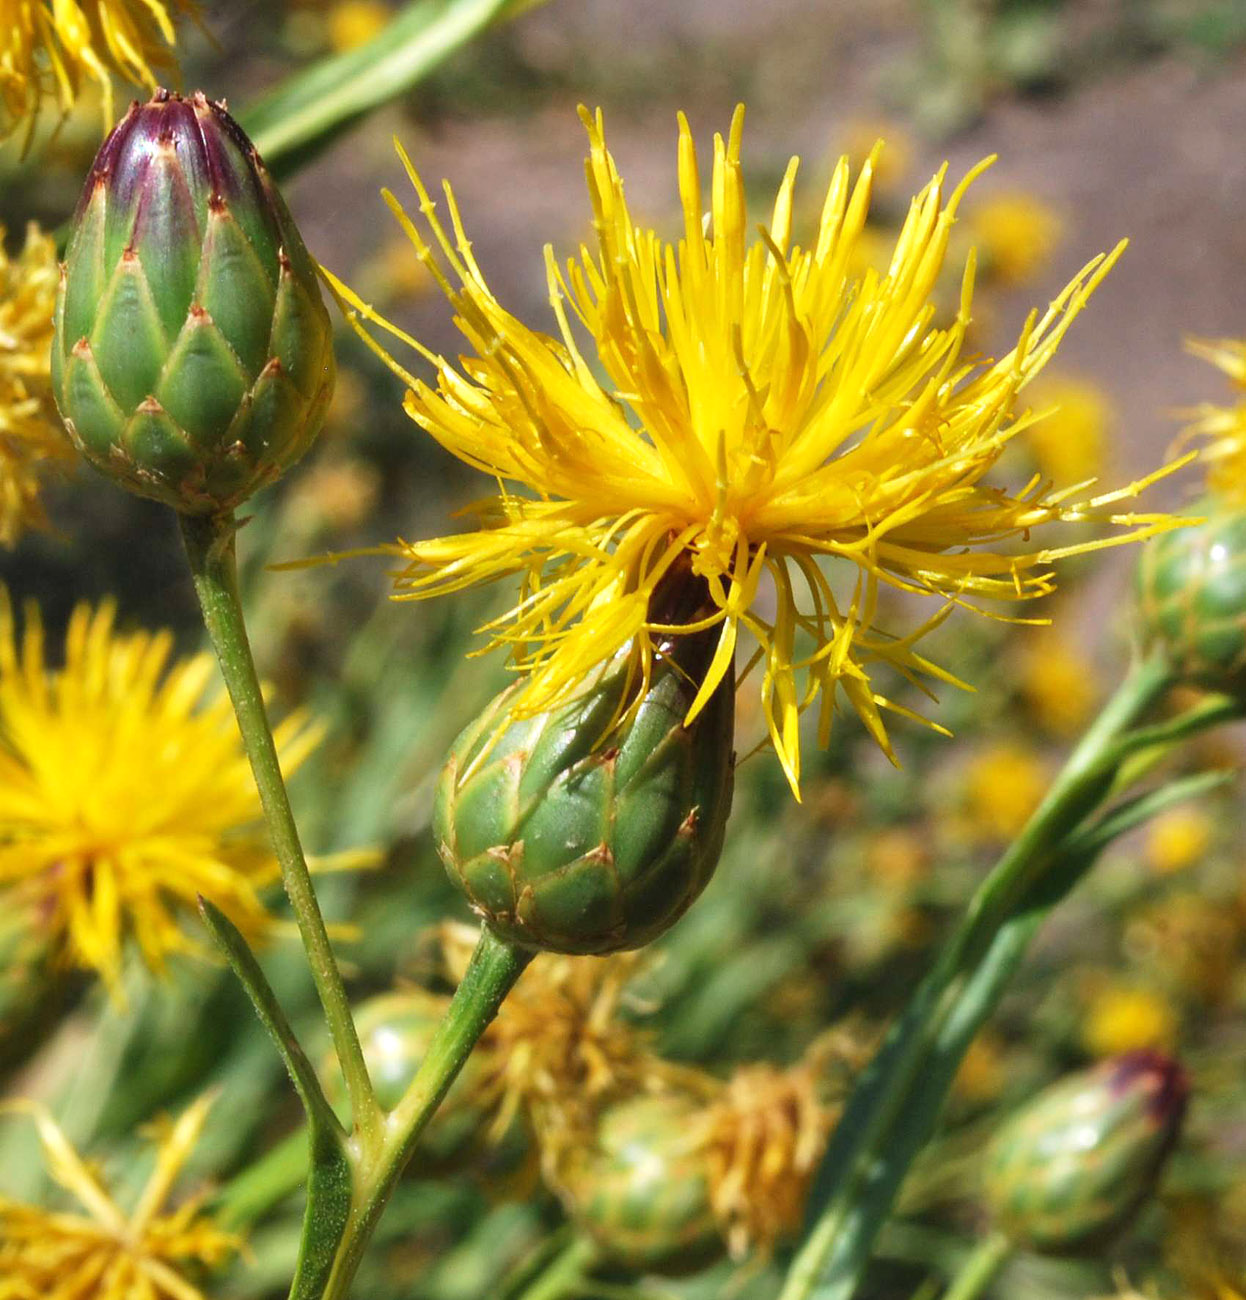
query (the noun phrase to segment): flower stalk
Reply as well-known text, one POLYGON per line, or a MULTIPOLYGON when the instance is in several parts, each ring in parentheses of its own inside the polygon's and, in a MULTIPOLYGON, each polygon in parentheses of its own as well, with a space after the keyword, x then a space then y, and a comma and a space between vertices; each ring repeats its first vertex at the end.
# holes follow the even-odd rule
POLYGON ((1171 671, 1161 658, 1154 656, 1137 660, 1071 756, 1033 817, 977 891, 963 918, 852 1096, 813 1189, 806 1235, 792 1263, 779 1300, 849 1300, 865 1270, 876 1235, 889 1214, 908 1167, 930 1135, 965 1050, 1000 998, 1046 913, 1089 866, 1107 839, 1095 835, 1094 815, 1113 793, 1122 768, 1133 756, 1241 714, 1240 706, 1202 705, 1167 726, 1131 730, 1171 685, 1171 671))
POLYGON ((237 584, 236 555, 236 521, 231 514, 201 517, 179 515, 186 551, 203 616, 225 680, 256 781, 273 846, 308 959, 310 970, 344 1075, 356 1132, 365 1151, 380 1147, 382 1118, 364 1062, 343 982, 310 877, 281 770, 247 633, 237 584))

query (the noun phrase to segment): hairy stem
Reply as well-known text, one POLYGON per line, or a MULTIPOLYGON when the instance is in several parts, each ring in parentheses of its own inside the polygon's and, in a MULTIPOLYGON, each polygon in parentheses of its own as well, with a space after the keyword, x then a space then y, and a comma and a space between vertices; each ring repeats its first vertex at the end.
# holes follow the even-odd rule
POLYGON ((345 989, 313 887, 289 801, 248 638, 237 583, 235 536, 237 526, 232 514, 208 517, 179 516, 188 559, 206 626, 218 658, 259 792, 269 833, 346 1084, 356 1131, 365 1152, 377 1150, 382 1143, 382 1118, 367 1071, 345 989))

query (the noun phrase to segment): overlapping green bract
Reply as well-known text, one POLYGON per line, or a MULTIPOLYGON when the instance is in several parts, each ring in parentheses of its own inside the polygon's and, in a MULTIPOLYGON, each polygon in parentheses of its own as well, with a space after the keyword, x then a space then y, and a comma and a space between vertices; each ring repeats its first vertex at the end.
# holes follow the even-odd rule
POLYGON ((1141 1050, 1119 1056, 1053 1084, 1007 1121, 990 1147, 985 1174, 986 1199, 1000 1230, 1020 1247, 1055 1253, 1092 1249, 1125 1226, 1153 1190, 1166 1158, 1175 1144, 1185 1112, 1188 1084, 1182 1067, 1157 1052, 1141 1050))
POLYGON ((1206 521, 1154 538, 1143 551, 1138 570, 1138 596, 1145 640, 1161 649, 1177 678, 1189 684, 1222 691, 1239 692, 1246 687, 1246 511, 1210 504, 1206 521))
POLYGON ((74 443, 93 464, 128 487, 192 515, 230 510, 282 472, 308 448, 322 421, 335 381, 331 329, 312 262, 288 211, 248 139, 223 108, 198 93, 187 99, 160 91, 145 105, 134 104, 100 149, 79 203, 57 300, 52 380, 58 405, 74 443))
POLYGON ((704 1105, 697 1098, 677 1092, 631 1098, 605 1111, 599 1123, 595 1145, 570 1156, 561 1177, 564 1195, 576 1224, 589 1234, 606 1257, 636 1271, 649 1271, 670 1275, 695 1272, 726 1251, 712 1210, 709 1173, 704 1147, 688 1140, 704 1105))
POLYGON ((534 717, 506 721, 511 691, 498 696, 457 739, 438 785, 433 825, 443 862, 473 908, 499 935, 523 946, 566 953, 603 953, 642 946, 671 926, 707 885, 720 855, 733 784, 734 681, 729 675, 690 727, 683 722, 708 656, 699 638, 683 636, 669 655, 657 659, 645 698, 618 724, 631 678, 624 667, 606 673, 593 688, 570 703, 534 717))

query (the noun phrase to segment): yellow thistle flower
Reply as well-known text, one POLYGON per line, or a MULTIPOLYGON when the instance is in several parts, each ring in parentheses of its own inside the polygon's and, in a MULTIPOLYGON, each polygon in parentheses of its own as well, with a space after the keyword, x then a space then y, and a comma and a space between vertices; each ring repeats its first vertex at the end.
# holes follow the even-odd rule
POLYGON ((1152 820, 1146 834, 1144 851, 1149 867, 1158 874, 1171 874, 1184 871, 1198 864, 1210 849, 1213 836, 1213 825, 1206 812, 1194 806, 1184 806, 1171 809, 1152 820))
POLYGON ((824 1101, 820 1079, 825 1053, 815 1050, 809 1058, 785 1072, 765 1063, 740 1068, 706 1109, 704 1143, 708 1161, 710 1202, 733 1257, 740 1258, 753 1249, 765 1255, 800 1228, 810 1185, 840 1108, 824 1101))
POLYGON ((32 223, 28 228, 23 249, 16 258, 9 258, 5 248, 5 228, 0 224, 0 544, 11 547, 25 529, 46 523, 39 497, 42 475, 51 464, 70 462, 73 452, 63 433, 51 393, 50 368, 53 306, 60 272, 53 239, 32 223))
POLYGON ((1094 479, 1102 472, 1109 433, 1115 412, 1101 387, 1084 380, 1062 375, 1042 378, 1034 385, 1031 396, 1036 408, 1048 413, 1026 430, 1026 442, 1043 477, 1060 487, 1084 483, 1094 479))
POLYGON ((390 21, 393 12, 380 0, 340 0, 329 9, 327 28, 330 45, 335 51, 342 52, 357 48, 365 44, 378 34, 390 21))
POLYGON ((53 98, 62 114, 71 108, 87 82, 97 84, 103 93, 105 120, 111 124, 115 117, 112 80, 114 76, 153 91, 161 74, 166 76, 177 68, 171 51, 176 39, 173 17, 181 12, 198 20, 196 0, 0 0, 0 141, 14 132, 22 123, 32 124, 44 100, 53 98))
POLYGON ((1159 993, 1138 985, 1104 981, 1092 994, 1081 1030, 1081 1040, 1088 1052, 1097 1057, 1107 1057, 1142 1048, 1170 1048, 1176 1036, 1178 1026, 1175 1012, 1168 1000, 1159 993))
POLYGON ((1063 737, 1075 735, 1087 721, 1098 698, 1097 674, 1093 661, 1075 641, 1054 627, 1025 640, 1018 648, 1017 679, 1021 694, 1034 718, 1052 734, 1063 737))
POLYGON ((1013 408, 1124 247, 1089 262, 1043 314, 1030 316, 1014 349, 995 363, 976 362, 961 355, 971 310, 974 260, 968 258, 955 320, 936 328, 931 298, 962 199, 979 166, 946 197, 944 168, 913 201, 886 273, 848 274, 868 213, 873 161, 851 183, 846 159, 835 170, 811 246, 791 243, 796 159, 787 168, 768 226, 750 243, 741 157, 743 114, 738 110, 727 139, 715 138, 708 216, 691 131, 680 116, 678 169, 683 235, 674 245, 632 221, 600 117, 582 113, 591 144, 587 172, 598 246, 559 266, 547 249, 547 278, 559 338, 534 331, 504 309, 487 287, 447 185, 448 231, 420 177, 400 148, 429 235, 423 235, 390 193, 384 196, 447 298, 474 352, 458 369, 389 323, 339 281, 355 322, 371 321, 410 345, 437 369, 436 389, 386 358, 409 385, 405 406, 412 418, 460 459, 496 479, 500 491, 477 507, 479 530, 391 548, 411 561, 398 580, 398 598, 423 598, 506 577, 520 578, 521 599, 486 630, 529 676, 514 705, 516 715, 539 712, 574 695, 594 665, 629 646, 643 681, 658 637, 719 627, 717 652, 687 717, 695 718, 726 674, 742 630, 752 635, 770 737, 793 788, 800 778, 798 715, 821 698, 820 740, 826 742, 839 689, 889 754, 881 708, 908 712, 876 692, 870 670, 882 660, 904 676, 956 680, 919 654, 914 644, 955 605, 982 598, 1012 601, 1051 591, 1051 562, 1107 541, 1033 550, 1025 540, 1040 525, 1090 519, 1127 526, 1132 540, 1169 526, 1162 515, 1111 514, 1111 504, 1136 494, 1142 483, 1075 504, 1067 491, 1044 493, 1035 479, 1014 492, 986 481, 1007 444, 1029 421, 1013 408), (675 563, 686 563, 706 582, 713 613, 697 622, 668 627, 649 612, 654 590, 675 563), (876 627, 882 586, 936 598, 941 608, 926 623, 893 636, 876 627), (595 361, 580 349, 579 326, 595 345, 595 361))
POLYGON ((202 1210, 202 1196, 193 1197, 172 1210, 168 1204, 178 1177, 197 1143, 211 1105, 211 1098, 201 1098, 158 1135, 155 1167, 130 1211, 124 1211, 43 1107, 26 1101, 5 1103, 4 1110, 28 1114, 34 1121, 47 1169, 54 1181, 78 1202, 79 1211, 53 1211, 0 1198, 0 1300, 198 1300, 205 1300, 202 1292, 187 1279, 186 1268, 213 1268, 223 1263, 241 1247, 240 1239, 218 1227, 202 1210))
POLYGON ((1025 192, 994 195, 975 207, 969 215, 970 237, 980 249, 985 270, 1006 285, 1021 285, 1033 279, 1049 258, 1061 235, 1061 222, 1053 210, 1034 196, 1025 192))
POLYGON ((1045 765, 1032 750, 1012 743, 999 743, 984 749, 969 762, 965 778, 966 816, 971 837, 994 842, 1006 842, 1018 834, 1038 806, 1047 787, 1048 776, 1045 765))
POLYGON ((1187 342, 1188 351, 1217 366, 1243 394, 1243 401, 1228 407, 1204 403, 1186 413, 1192 421, 1183 432, 1183 438, 1199 437, 1208 439, 1210 444, 1201 451, 1200 459, 1208 465, 1207 477, 1209 488, 1234 504, 1246 504, 1246 340, 1208 340, 1194 339, 1187 342))
MULTIPOLYGON (((59 961, 98 973, 118 991, 126 939, 133 939, 148 966, 159 972, 170 954, 199 948, 180 923, 200 893, 212 900, 246 932, 259 936, 272 922, 260 892, 279 875, 262 825, 260 804, 230 705, 223 692, 204 699, 217 671, 208 653, 173 662, 170 632, 116 634, 114 604, 78 605, 68 625, 62 670, 50 671, 45 663, 44 635, 37 607, 27 606, 20 645, 7 592, 0 588, 0 900, 30 919, 59 961)), ((319 732, 294 715, 276 729, 286 771, 293 770, 316 743, 319 732)))

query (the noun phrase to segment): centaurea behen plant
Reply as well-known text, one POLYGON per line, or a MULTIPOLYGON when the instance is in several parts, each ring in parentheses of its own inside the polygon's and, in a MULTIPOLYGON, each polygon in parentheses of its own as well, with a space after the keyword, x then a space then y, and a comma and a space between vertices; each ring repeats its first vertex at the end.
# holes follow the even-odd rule
MULTIPOLYGON (((1123 248, 1089 261, 998 361, 967 356, 975 260, 966 260, 956 312, 941 322, 933 295, 972 172, 947 193, 945 168, 913 200, 886 271, 865 269, 855 250, 868 215, 873 158, 853 181, 846 160, 836 167, 810 244, 795 238, 795 159, 786 169, 767 225, 750 235, 741 158, 743 112, 716 143, 705 189, 688 123, 680 119, 677 167, 682 233, 673 243, 632 221, 599 115, 584 114, 596 248, 546 266, 557 337, 530 330, 491 295, 448 187, 446 223, 405 155, 425 231, 389 200, 474 351, 455 366, 386 322, 337 281, 362 333, 377 324, 410 344, 437 372, 430 384, 387 357, 408 384, 407 412, 456 456, 497 480, 475 531, 383 549, 405 557, 398 598, 454 592, 498 578, 518 581, 516 602, 485 631, 511 654, 518 680, 459 736, 438 786, 433 825, 449 873, 484 923, 453 997, 414 1008, 410 1078, 374 1079, 305 863, 251 656, 235 577, 235 509, 294 462, 315 437, 334 382, 329 325, 310 257, 256 150, 218 102, 159 93, 121 122, 93 169, 71 239, 57 312, 53 381, 73 441, 102 472, 177 509, 205 621, 220 659, 344 1082, 349 1120, 340 1119, 244 939, 210 897, 201 911, 279 1046, 309 1116, 308 1201, 292 1298, 342 1300, 417 1140, 536 951, 601 954, 646 944, 669 929, 709 881, 728 829, 736 684, 755 682, 770 742, 789 786, 800 789, 801 714, 815 712, 823 744, 842 701, 890 755, 884 712, 912 713, 878 681, 880 667, 913 685, 958 678, 924 656, 921 639, 957 606, 1026 601, 1052 590, 1051 564, 1066 556, 1172 531, 1183 521, 1125 506, 1156 474, 1113 491, 1003 480, 1006 444, 1036 418, 1023 397, 1123 248), (931 600, 927 618, 888 627, 887 590, 931 600)), ((958 1063, 1046 913, 1114 837, 1193 788, 1187 781, 1121 800, 1133 777, 1180 739, 1241 712, 1238 700, 1219 696, 1150 728, 1138 723, 1180 673, 1152 647, 1137 662, 973 901, 836 1124, 810 1062, 785 1073, 761 1067, 720 1088, 701 1142, 712 1231, 739 1251, 798 1236, 782 1300, 851 1296, 907 1168, 930 1134, 958 1063)), ((558 1072, 531 1044, 541 1025, 521 994, 461 1094, 548 1132, 553 1094, 528 1089, 524 1061, 558 1072)), ((656 1077, 619 1067, 587 1031, 581 1046, 614 1108, 616 1083, 656 1077)), ((585 1063, 551 1034, 555 1060, 585 1063)), ((580 999, 588 1020, 612 997, 580 999)))

